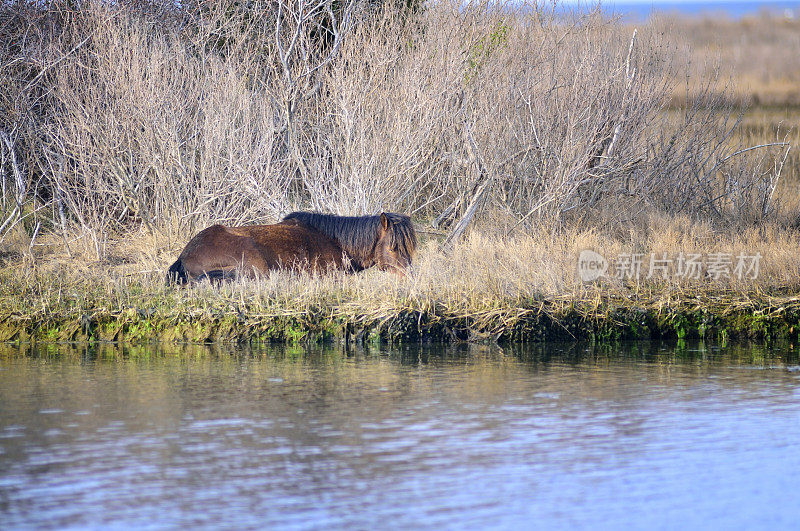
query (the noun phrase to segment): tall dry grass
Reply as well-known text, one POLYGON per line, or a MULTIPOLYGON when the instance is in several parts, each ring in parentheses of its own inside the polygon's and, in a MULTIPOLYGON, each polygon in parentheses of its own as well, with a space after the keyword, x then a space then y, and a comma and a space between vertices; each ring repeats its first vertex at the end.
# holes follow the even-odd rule
POLYGON ((777 107, 797 107, 800 102, 800 19, 784 16, 767 10, 735 20, 720 13, 699 16, 660 15, 651 22, 652 30, 661 34, 677 51, 682 63, 683 82, 675 86, 674 99, 676 104, 685 104, 687 97, 692 98, 699 87, 710 80, 716 90, 725 92, 730 101, 738 105, 763 105, 777 107))
POLYGON ((596 13, 567 19, 535 5, 499 8, 486 4, 439 3, 413 15, 354 2, 283 0, 244 8, 233 2, 184 9, 148 3, 5 3, 0 12, 0 83, 4 88, 0 104, 2 215, 0 238, 28 237, 32 244, 44 232, 59 234, 69 253, 79 239, 97 259, 109 257, 109 244, 130 231, 170 232, 184 241, 192 231, 211 222, 238 223, 273 221, 293 209, 306 208, 343 214, 373 213, 382 210, 411 212, 417 221, 451 231, 472 219, 474 225, 501 226, 501 234, 558 229, 573 225, 617 226, 652 212, 744 225, 775 217, 774 194, 787 146, 779 141, 750 150, 733 136, 737 123, 718 94, 703 90, 687 106, 666 114, 679 61, 656 31, 641 31, 635 38, 629 29, 596 13))

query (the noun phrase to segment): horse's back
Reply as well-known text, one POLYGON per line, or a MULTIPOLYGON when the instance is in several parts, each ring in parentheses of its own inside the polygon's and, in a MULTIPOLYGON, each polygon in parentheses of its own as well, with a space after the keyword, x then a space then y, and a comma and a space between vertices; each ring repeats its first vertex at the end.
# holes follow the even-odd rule
POLYGON ((186 245, 178 260, 170 269, 169 275, 182 283, 186 278, 228 278, 236 269, 247 273, 266 273, 270 270, 285 269, 324 271, 330 268, 341 269, 346 268, 342 250, 335 240, 301 223, 229 227, 217 224, 203 229, 186 245))
POLYGON ((204 229, 192 238, 186 246, 179 257, 179 263, 174 264, 173 268, 181 267, 184 278, 196 278, 219 272, 224 275, 240 267, 246 267, 258 269, 267 269, 269 264, 252 239, 245 234, 240 233, 234 228, 222 226, 217 224, 204 229))
POLYGON ((339 269, 343 268, 343 251, 336 241, 324 234, 300 223, 279 223, 274 225, 264 225, 244 227, 239 227, 240 233, 245 234, 250 238, 260 247, 273 254, 275 259, 283 264, 292 264, 296 267, 318 270, 333 267, 339 269))

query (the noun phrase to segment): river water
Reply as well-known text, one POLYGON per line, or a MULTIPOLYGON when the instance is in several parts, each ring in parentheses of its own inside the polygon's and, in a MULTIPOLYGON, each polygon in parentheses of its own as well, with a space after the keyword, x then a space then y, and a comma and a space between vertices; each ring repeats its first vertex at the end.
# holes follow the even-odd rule
POLYGON ((717 347, 632 343, 608 347, 562 344, 507 348, 471 346, 358 351, 288 348, 240 349, 229 347, 138 348, 45 346, 37 348, 0 345, 0 528, 209 527, 314 529, 435 528, 797 528, 800 518, 800 367, 792 347, 717 347))

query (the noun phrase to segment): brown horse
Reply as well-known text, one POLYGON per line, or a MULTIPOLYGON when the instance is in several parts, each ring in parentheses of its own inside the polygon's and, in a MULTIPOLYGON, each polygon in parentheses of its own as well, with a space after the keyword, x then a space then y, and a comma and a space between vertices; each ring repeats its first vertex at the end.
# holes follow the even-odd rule
POLYGON ((216 280, 234 278, 238 272, 250 276, 276 269, 288 269, 321 272, 331 269, 358 271, 377 265, 381 269, 404 275, 409 271, 417 243, 413 226, 408 216, 385 212, 377 216, 348 217, 302 212, 288 214, 279 224, 232 227, 217 225, 206 228, 190 240, 175 263, 168 269, 167 280, 171 282, 184 283, 205 278, 216 280))

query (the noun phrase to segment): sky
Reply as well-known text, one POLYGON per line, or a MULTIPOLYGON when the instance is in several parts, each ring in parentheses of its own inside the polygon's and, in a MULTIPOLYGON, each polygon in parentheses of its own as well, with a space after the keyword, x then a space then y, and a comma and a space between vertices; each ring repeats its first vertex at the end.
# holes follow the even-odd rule
MULTIPOLYGON (((800 8, 800 0, 796 2, 784 1, 760 0, 705 0, 703 3, 696 0, 624 0, 613 1, 608 0, 600 2, 605 5, 612 5, 619 4, 628 5, 632 4, 643 5, 676 4, 761 4, 767 5, 772 4, 797 4, 800 8)), ((594 4, 598 2, 588 2, 584 0, 561 0, 565 4, 594 4)))
MULTIPOLYGON (((645 16, 653 10, 660 10, 684 12, 688 14, 700 13, 706 11, 722 11, 735 18, 752 13, 757 13, 760 9, 765 8, 775 11, 790 13, 797 17, 800 12, 800 0, 789 1, 751 0, 709 0, 702 2, 695 0, 603 0, 599 3, 608 10, 621 14, 629 13, 645 16)), ((560 4, 566 6, 595 6, 597 1, 575 0, 560 0, 560 4)))

